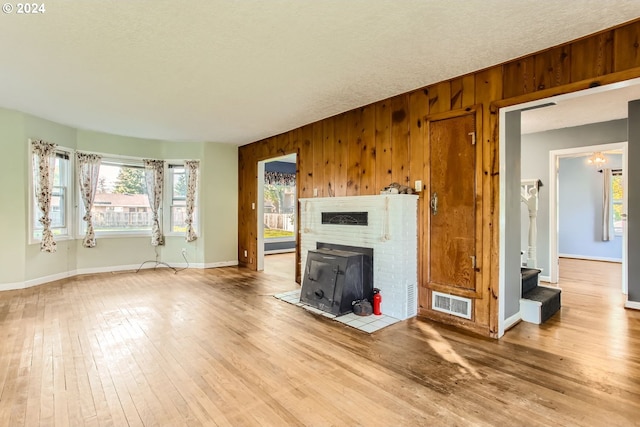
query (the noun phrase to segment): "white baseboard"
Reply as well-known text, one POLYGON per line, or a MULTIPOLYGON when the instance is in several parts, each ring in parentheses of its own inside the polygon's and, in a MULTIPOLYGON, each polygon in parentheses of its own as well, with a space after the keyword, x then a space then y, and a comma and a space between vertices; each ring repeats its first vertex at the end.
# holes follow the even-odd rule
POLYGON ((521 314, 522 313, 518 312, 517 313, 513 315, 506 319, 505 318, 504 329, 506 331, 511 328, 522 320, 521 314))
POLYGON ((640 302, 632 301, 626 301, 624 306, 627 308, 631 309, 640 310, 640 302))
POLYGON ((5 291, 23 289, 25 288, 25 283, 23 282, 12 282, 14 283, 10 283, 0 284, 0 291, 5 291))
POLYGON ((558 258, 563 258, 578 259, 608 262, 621 263, 623 259, 619 258, 601 257, 581 255, 569 254, 558 254, 558 258))
POLYGON ((539 276, 539 282, 545 282, 549 283, 551 282, 550 277, 551 276, 539 276))
POLYGON ((288 253, 295 252, 295 248, 290 248, 292 249, 281 249, 265 251, 264 252, 265 255, 275 254, 288 253))
MULTIPOLYGON (((55 274, 27 280, 23 282, 17 282, 0 284, 0 291, 24 289, 62 279, 87 274, 95 274, 126 271, 135 271, 139 269, 168 268, 166 265, 160 264, 156 265, 153 261, 142 265, 137 264, 102 267, 85 268, 76 270, 72 270, 55 274)), ((231 266, 238 266, 238 260, 225 261, 210 263, 190 263, 188 267, 194 269, 200 269, 215 268, 231 266)), ((175 268, 187 268, 187 263, 169 264, 175 268)))

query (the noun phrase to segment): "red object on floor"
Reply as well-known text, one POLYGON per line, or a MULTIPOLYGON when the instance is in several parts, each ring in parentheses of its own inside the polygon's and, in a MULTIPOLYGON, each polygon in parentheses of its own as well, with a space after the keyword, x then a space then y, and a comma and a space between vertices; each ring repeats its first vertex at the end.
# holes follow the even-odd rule
POLYGON ((374 295, 373 296, 373 314, 376 315, 381 315, 381 306, 382 298, 380 294, 380 290, 374 287, 373 291, 374 295))

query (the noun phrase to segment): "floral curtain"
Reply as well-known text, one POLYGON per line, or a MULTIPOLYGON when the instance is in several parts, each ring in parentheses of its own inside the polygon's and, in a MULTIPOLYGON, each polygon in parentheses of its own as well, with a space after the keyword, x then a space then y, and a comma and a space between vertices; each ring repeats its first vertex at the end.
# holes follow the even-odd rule
POLYGON ((294 186, 296 185, 296 174, 269 171, 265 171, 264 180, 265 178, 265 184, 275 185, 294 186))
POLYGON ((185 222, 187 226, 185 238, 187 242, 191 242, 197 239, 197 236, 193 226, 193 217, 197 187, 197 183, 199 170, 199 161, 195 160, 185 161, 185 168, 187 180, 186 205, 186 217, 185 222))
POLYGON ((40 250, 51 253, 56 252, 56 244, 50 227, 51 223, 50 213, 55 171, 55 161, 56 157, 55 150, 56 144, 49 143, 41 140, 32 141, 32 145, 35 195, 41 215, 39 222, 43 225, 43 229, 40 250))
POLYGON ((87 228, 85 236, 83 240, 83 246, 87 248, 91 248, 96 246, 96 242, 91 213, 95 197, 101 160, 101 156, 94 154, 76 152, 76 156, 78 171, 79 189, 85 212, 83 219, 87 223, 87 228))
POLYGON ((146 190, 153 216, 151 243, 154 246, 164 245, 164 237, 162 233, 159 221, 159 210, 162 205, 162 196, 164 181, 164 161, 160 160, 154 160, 144 159, 146 190))

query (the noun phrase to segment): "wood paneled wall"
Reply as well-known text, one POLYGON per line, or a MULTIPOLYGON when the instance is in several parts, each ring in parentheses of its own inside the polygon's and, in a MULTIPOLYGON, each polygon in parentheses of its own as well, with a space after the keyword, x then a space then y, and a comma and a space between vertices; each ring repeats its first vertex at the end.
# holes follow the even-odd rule
MULTIPOLYGON (((474 321, 465 321, 428 310, 426 288, 420 287, 419 314, 490 336, 497 334, 498 305, 499 237, 498 220, 499 198, 498 108, 640 76, 640 19, 630 23, 500 65, 436 84, 340 114, 239 148, 239 241, 238 254, 241 265, 256 270, 257 234, 257 161, 293 153, 298 153, 298 198, 313 197, 315 188, 319 197, 378 194, 383 187, 393 182, 412 186, 418 178, 428 185, 429 163, 438 159, 429 159, 425 120, 432 115, 463 110, 479 106, 482 124, 477 136, 483 147, 482 195, 488 202, 483 204, 483 258, 491 263, 483 272, 481 294, 475 301, 474 321)), ((425 202, 422 194, 419 201, 419 221, 423 225, 425 202)), ((422 285, 422 265, 419 265, 419 281, 422 285)), ((424 227, 420 227, 419 239, 423 239, 424 227)))

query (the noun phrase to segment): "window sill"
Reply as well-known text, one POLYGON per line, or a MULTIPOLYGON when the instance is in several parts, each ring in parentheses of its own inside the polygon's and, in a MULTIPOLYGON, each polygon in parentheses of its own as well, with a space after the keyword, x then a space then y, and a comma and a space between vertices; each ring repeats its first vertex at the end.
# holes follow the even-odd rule
MULTIPOLYGON (((61 235, 55 236, 54 234, 54 241, 58 242, 65 241, 75 240, 75 237, 67 235, 61 235)), ((41 239, 36 239, 30 238, 28 241, 28 245, 40 245, 41 243, 41 239)))
MULTIPOLYGON (((96 239, 129 238, 133 237, 134 238, 142 237, 151 238, 151 232, 144 233, 146 232, 115 232, 111 233, 95 233, 96 239)), ((84 239, 84 234, 78 237, 78 239, 84 239)))

